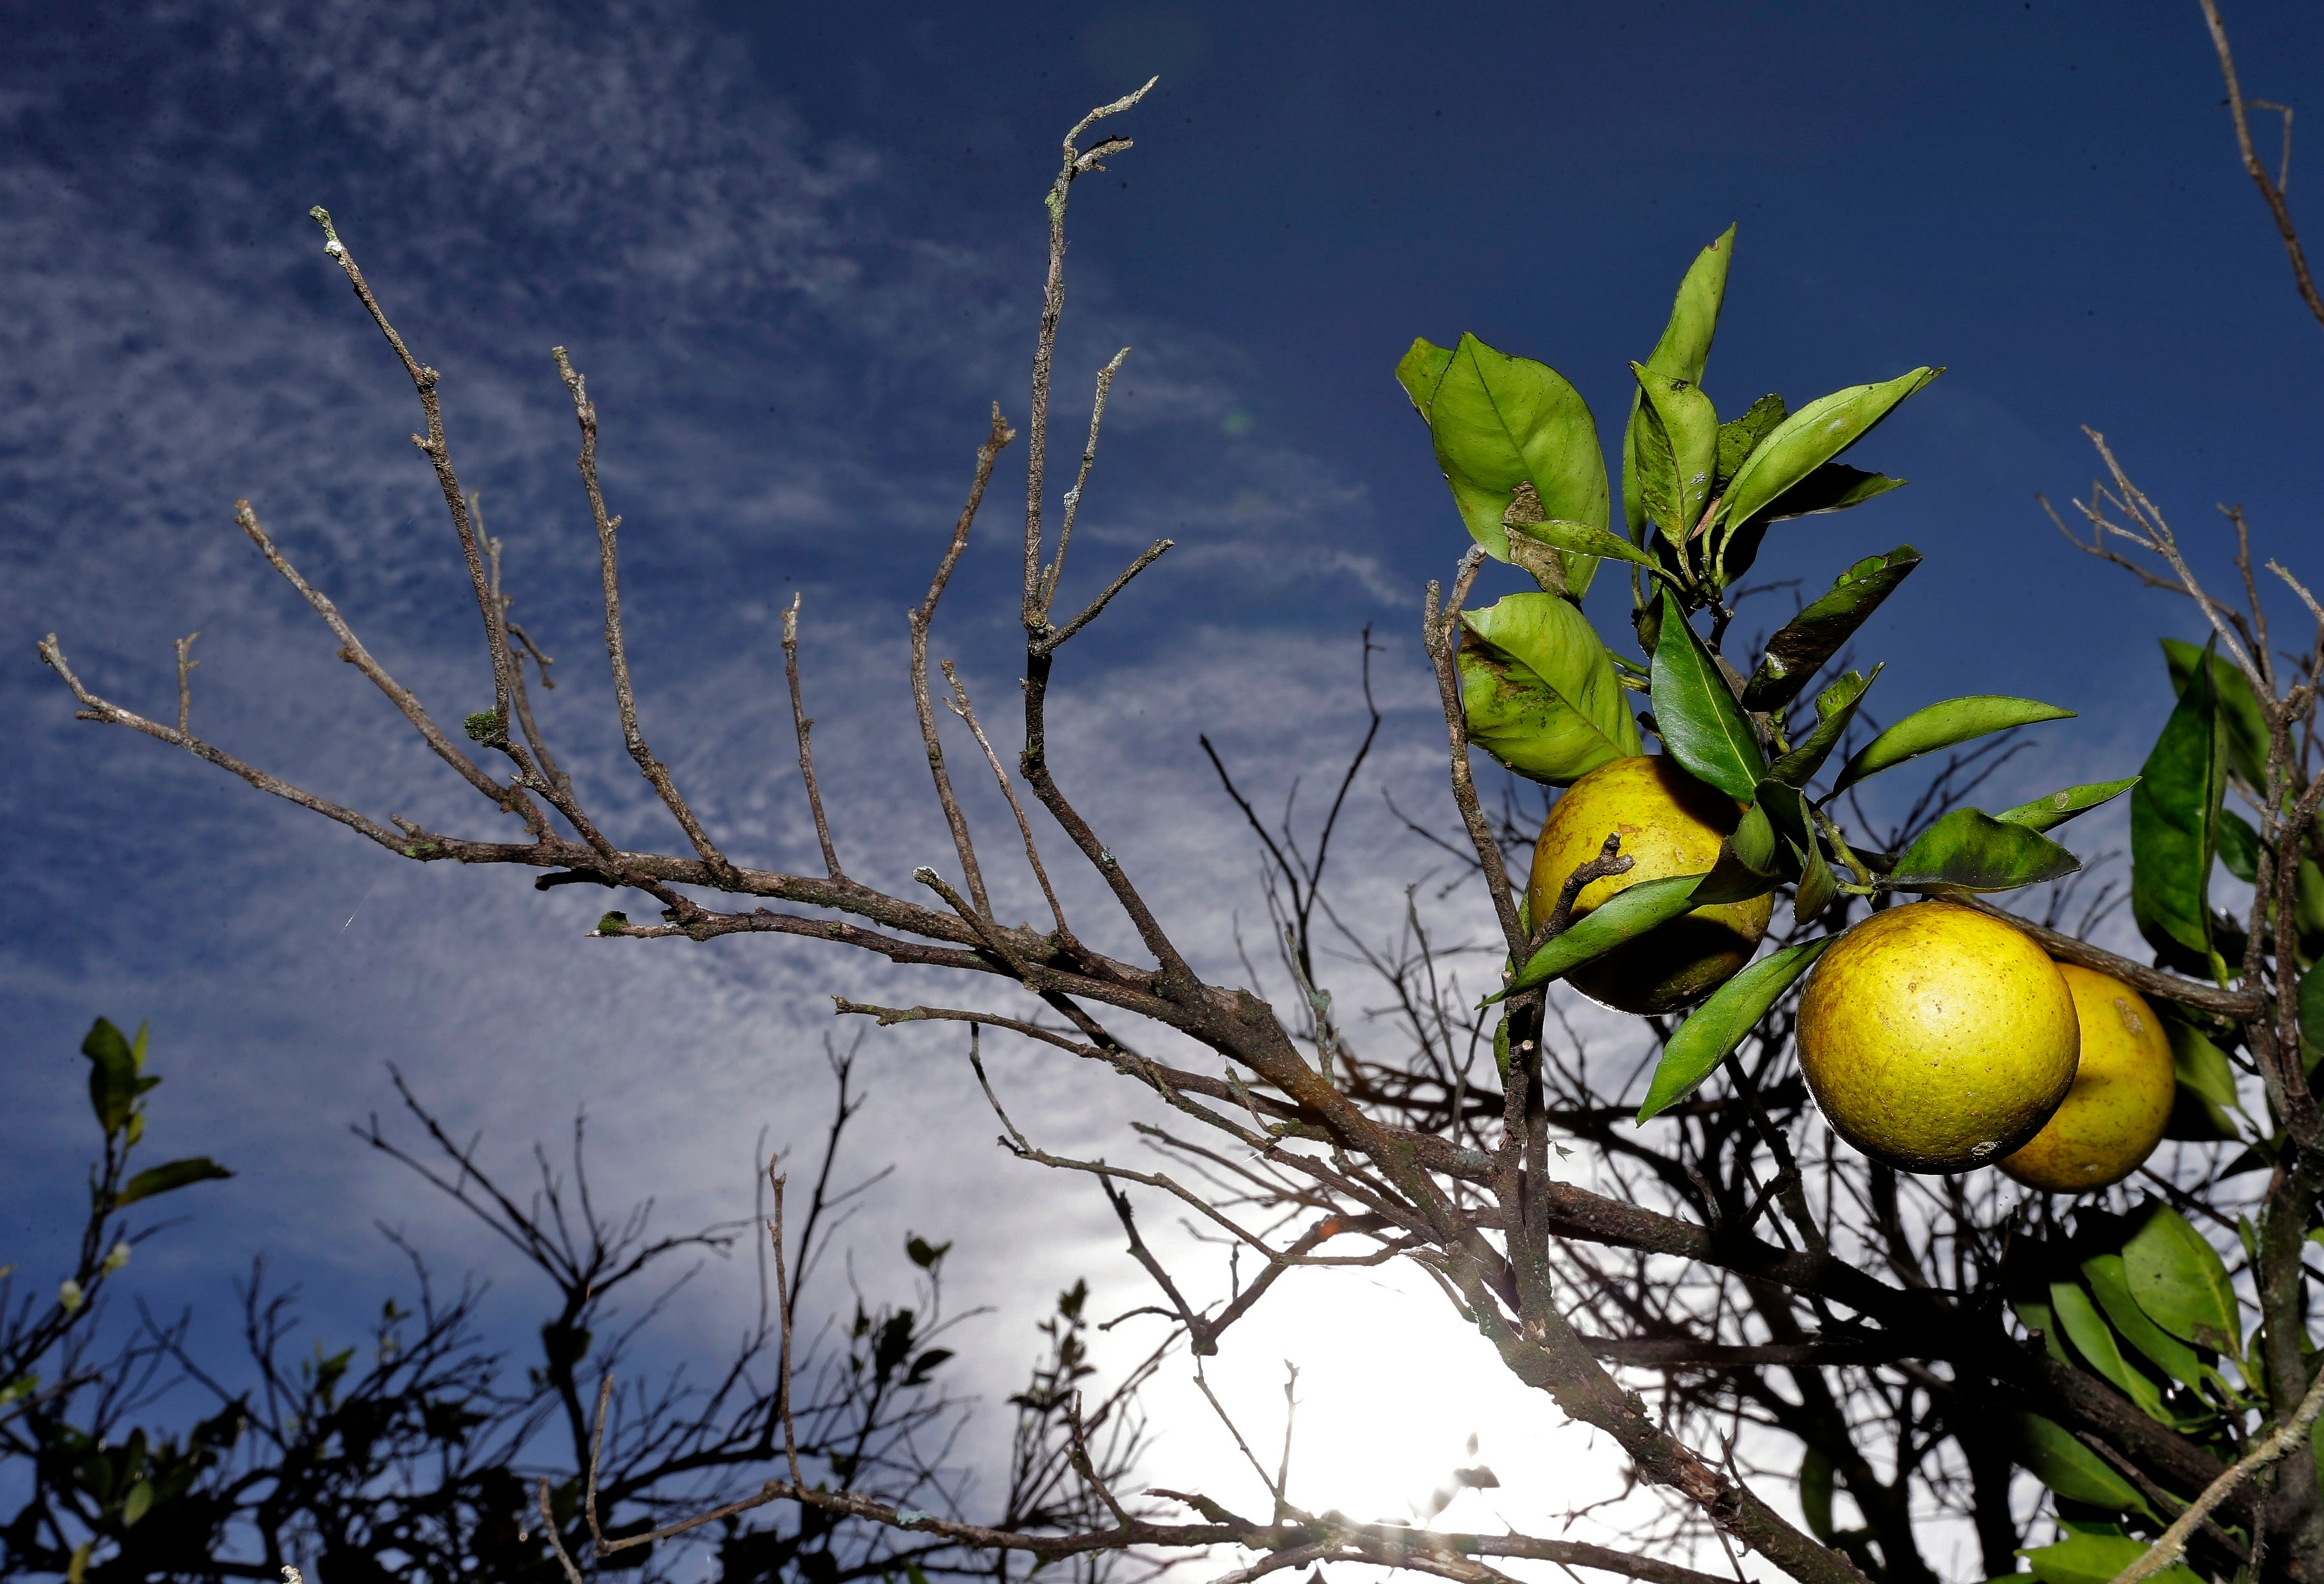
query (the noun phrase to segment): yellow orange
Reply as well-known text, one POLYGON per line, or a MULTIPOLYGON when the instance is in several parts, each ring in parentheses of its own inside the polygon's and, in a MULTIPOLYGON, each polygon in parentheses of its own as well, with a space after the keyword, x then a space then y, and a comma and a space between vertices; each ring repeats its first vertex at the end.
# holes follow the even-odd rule
POLYGON ((2071 963, 2056 964, 2075 1001, 2080 1034, 2080 1064, 2070 1092, 2048 1122, 2032 1140, 1999 1163, 2003 1172, 2025 1185, 2054 1193, 2080 1193, 2104 1188, 2128 1175, 2153 1151, 2163 1137, 2175 1099, 2176 1075, 2170 1043, 2149 1004, 2134 989, 2110 976, 2071 963))
MULTIPOLYGON (((1531 918, 1546 920, 1568 877, 1581 865, 1599 856, 1609 834, 1621 835, 1620 852, 1635 861, 1628 871, 1591 882, 1577 896, 1573 915, 1578 919, 1631 885, 1669 876, 1709 872, 1743 810, 1735 800, 1693 777, 1665 756, 1630 756, 1609 761, 1576 780, 1554 806, 1536 844, 1527 894, 1531 918)), ((1694 1004, 1748 963, 1769 924, 1774 898, 1765 896, 1746 901, 1701 907, 1669 922, 1567 975, 1569 981, 1591 998, 1617 1009, 1641 1014, 1669 1012, 1694 1004)))
POLYGON ((2027 935, 2000 919, 1956 903, 1925 902, 1884 909, 1853 928, 1819 959, 1801 1003, 1796 1033, 1803 1076, 1831 1127, 1867 1156, 1905 1171, 1941 1174, 1994 1164, 2034 1137, 2058 1109, 2074 1082, 2081 1044, 2075 998, 2058 968, 2027 935))

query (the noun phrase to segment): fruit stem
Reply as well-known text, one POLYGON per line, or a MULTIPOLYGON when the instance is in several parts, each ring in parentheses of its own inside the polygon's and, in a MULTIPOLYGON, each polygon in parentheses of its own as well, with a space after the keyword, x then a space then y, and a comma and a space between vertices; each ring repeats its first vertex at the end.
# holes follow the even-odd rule
POLYGON ((1870 895, 1873 889, 1873 877, 1868 868, 1852 851, 1837 824, 1822 807, 1810 806, 1812 817, 1839 858, 1856 877, 1856 886, 1844 888, 1858 895, 1870 895))

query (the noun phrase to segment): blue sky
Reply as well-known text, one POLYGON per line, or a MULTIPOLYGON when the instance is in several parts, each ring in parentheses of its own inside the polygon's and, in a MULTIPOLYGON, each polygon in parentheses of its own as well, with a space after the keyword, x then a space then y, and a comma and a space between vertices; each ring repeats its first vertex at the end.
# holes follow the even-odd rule
MULTIPOLYGON (((944 851, 910 741, 901 620, 953 516, 989 401, 1019 419, 1056 138, 1084 109, 1162 73, 1110 177, 1078 187, 1060 403, 1075 413, 1099 362, 1131 344, 1083 523, 1085 587, 1158 534, 1179 544, 1064 665, 1062 769, 1220 974, 1259 903, 1252 852, 1194 751, 1207 729, 1274 797, 1351 740, 1356 632, 1376 623, 1388 730, 1347 848, 1351 907, 1383 925, 1430 860, 1378 800, 1449 814, 1416 633, 1418 591, 1465 543, 1390 367, 1408 340, 1471 332, 1569 374, 1610 429, 1692 251, 1742 224, 1709 391, 1722 409, 1948 364, 1858 459, 1914 483, 1860 511, 1779 529, 1760 575, 1820 585, 1853 558, 1912 541, 1929 560, 1865 640, 1892 709, 1954 692, 2028 693, 2083 711, 2019 762, 2026 791, 2134 770, 2168 705, 2153 638, 2189 620, 2060 542, 2033 500, 2081 493, 2094 467, 2078 425, 2101 428, 2185 535, 2217 548, 2213 502, 2244 502, 2266 549, 2295 558, 2316 541, 2317 343, 2264 212, 2238 169, 2195 5, 2009 3, 1907 7, 1800 4, 1444 7, 171 5, 12 8, 0 77, 0 806, 7 824, 0 1005, 10 1025, 0 1214, 12 1258, 60 1231, 86 1139, 74 1045, 91 1015, 155 1022, 159 1150, 207 1149, 239 1169, 152 1258, 153 1291, 210 1296, 261 1246, 353 1313, 394 1277, 378 1219, 479 1263, 487 1251, 345 1137, 398 1062, 452 1120, 516 1153, 586 1101, 611 1193, 659 1193, 674 1220, 733 1211, 759 1133, 807 1136, 829 993, 922 992, 875 965, 764 941, 641 951, 579 939, 602 898, 392 860, 149 741, 79 724, 31 645, 52 629, 90 684, 134 708, 165 710, 171 640, 198 628, 196 724, 234 751, 381 813, 484 829, 232 527, 238 495, 442 717, 489 702, 450 534, 410 442, 415 404, 303 214, 325 203, 414 349, 441 370, 456 458, 508 549, 518 613, 563 663, 549 723, 626 841, 671 843, 608 730, 589 539, 550 344, 569 345, 600 407, 648 730, 733 850, 763 862, 807 863, 773 612, 803 592, 809 702, 849 862, 894 883, 944 851)), ((866 1215, 867 1273, 906 1226, 957 1239, 976 1293, 1019 1315, 1084 1266, 1139 1303, 1086 1193, 1028 1179, 986 1145, 951 1045, 881 1036, 877 1154, 912 1163, 866 1215), (1022 1214, 1059 1230, 1028 1249, 1022 1214)), ((937 638, 987 702, 1009 693, 1018 449, 1009 455, 937 638)), ((2310 7, 2232 8, 2248 94, 2314 106, 2324 25, 2310 7)), ((1060 1146, 1115 1136, 1107 1086, 1011 1055, 1009 1080, 1060 1146)), ((1609 577, 1590 610, 1618 636, 1621 595, 1609 577)))

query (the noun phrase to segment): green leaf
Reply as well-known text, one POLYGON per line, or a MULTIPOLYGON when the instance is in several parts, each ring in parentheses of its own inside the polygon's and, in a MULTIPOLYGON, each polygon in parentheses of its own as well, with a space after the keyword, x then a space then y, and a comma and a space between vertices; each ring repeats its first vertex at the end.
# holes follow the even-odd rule
POLYGON ((1692 894, 1703 875, 1682 875, 1641 881, 1617 893, 1537 950, 1505 990, 1486 999, 1489 1005, 1514 993, 1555 979, 1694 907, 1692 894))
POLYGON ((229 1178, 235 1174, 206 1157, 189 1157, 152 1167, 131 1177, 114 1199, 115 1209, 202 1182, 229 1178))
MULTIPOLYGON (((93 1112, 107 1137, 115 1136, 128 1123, 139 1091, 139 1054, 111 1021, 98 1017, 82 1043, 81 1051, 92 1063, 88 1084, 93 1112)), ((145 1037, 141 1027, 140 1046, 145 1037)))
POLYGON ((1720 425, 1717 460, 1716 491, 1723 494, 1748 456, 1788 415, 1781 396, 1771 393, 1757 400, 1740 417, 1720 425))
MULTIPOLYGON (((2153 1515, 2144 1496, 2108 1463, 2059 1424, 2040 1415, 2022 1413, 2008 1416, 2007 1425, 2016 1460, 2051 1490, 2067 1499, 2114 1511, 2129 1511, 2153 1515)), ((2041 1552, 2024 1552, 2042 1572, 2041 1552)), ((2104 1584, 2112 1578, 2111 1571, 2098 1581, 2104 1584)))
POLYGON ((2153 1419, 2168 1423, 2172 1416, 2163 1410, 2161 1392, 2153 1381, 2124 1359, 2113 1332, 2088 1292, 2077 1281, 2061 1280, 2051 1283, 2052 1308, 2062 1331, 2093 1371, 2119 1389, 2153 1419))
MULTIPOLYGON (((1735 226, 1731 226, 1700 252, 1680 283, 1666 327, 1645 365, 1657 374, 1700 383, 1716 329, 1731 258, 1735 226)), ((1634 542, 1643 544, 1646 517, 1639 488, 1637 447, 1643 419, 1643 395, 1634 392, 1624 443, 1623 467, 1623 502, 1628 532, 1634 542)))
POLYGON ((2183 693, 2199 660, 2209 652, 2212 694, 2225 720, 2229 769, 2242 778, 2255 797, 2264 797, 2265 767, 2270 741, 2264 713, 2242 669, 2230 658, 2216 653, 2216 641, 2201 648, 2181 640, 2165 639, 2161 641, 2175 692, 2183 693))
POLYGON ((1828 1455, 1812 1445, 1805 1450, 1799 1477, 1799 1493, 1803 1516, 1812 1533, 1821 1543, 1831 1544, 1834 1533, 1832 1508, 1835 1486, 1834 1467, 1828 1455))
POLYGON ((2064 789, 1997 815, 1997 820, 2043 832, 2114 799, 2136 785, 2139 778, 2134 777, 2116 781, 2081 785, 2064 789))
POLYGON ((1766 778, 1795 787, 1804 787, 1843 737, 1866 692, 1879 674, 1884 661, 1868 677, 1850 669, 1821 693, 1816 702, 1818 723, 1798 746, 1772 762, 1766 778))
POLYGON ((1660 575, 1661 567, 1655 558, 1606 529, 1562 520, 1547 520, 1535 522, 1511 521, 1505 524, 1505 530, 1572 555, 1603 558, 1618 558, 1644 566, 1660 575))
POLYGON ((124 1499, 121 1510, 120 1521, 124 1528, 133 1527, 151 1510, 154 1498, 154 1488, 150 1480, 140 1479, 130 1487, 124 1499))
POLYGON ((1914 712, 1879 734, 1849 761, 1834 785, 1834 792, 1915 758, 1987 734, 2037 723, 2074 717, 2075 712, 2032 700, 1999 695, 1973 695, 1948 700, 1914 712))
MULTIPOLYGON (((1532 485, 1544 517, 1602 528, 1609 522, 1608 486, 1594 422, 1580 393, 1556 372, 1536 361, 1505 355, 1464 334, 1433 392, 1427 412, 1438 461, 1471 536, 1497 559, 1510 559, 1503 521, 1521 483, 1532 485)), ((1578 596, 1586 589, 1597 564, 1590 559, 1567 560, 1566 585, 1578 596)))
POLYGON ((2165 1137, 2207 1141, 2234 1140, 2242 1136, 2229 1112, 2240 1109, 2233 1069, 2226 1054, 2195 1026, 2166 1014, 2159 1018, 2172 1046, 2177 1085, 2172 1114, 2165 1137))
POLYGON ((1434 395, 1454 355, 1452 349, 1434 345, 1424 338, 1416 338, 1397 365, 1394 374, 1423 419, 1427 419, 1434 395))
POLYGON ((1831 590, 1805 607, 1771 639, 1743 695, 1746 707, 1758 712, 1777 709, 1797 695, 1821 667, 1842 648, 1856 631, 1923 560, 1918 551, 1909 545, 1855 563, 1838 577, 1831 590))
POLYGON ((1890 889, 1941 895, 1999 891, 2063 878, 2081 867, 2072 852, 2023 825, 2001 822, 1974 808, 1960 808, 1942 816, 1899 856, 1885 881, 1890 889))
POLYGON ((1908 481, 1852 467, 1845 464, 1827 463, 1766 507, 1759 516, 1761 521, 1774 521, 1842 510, 1904 485, 1908 481))
MULTIPOLYGON (((2149 1549, 2146 1542, 2124 1536, 2085 1533, 2071 1533, 2066 1539, 2045 1547, 2021 1551, 2017 1553, 2025 1558, 2042 1584, 2109 1584, 2121 1571, 2137 1561, 2149 1549)), ((2157 1584, 2202 1584, 2198 1575, 2182 1563, 2162 1570, 2151 1576, 2157 1584)))
POLYGON ((2240 1326, 2236 1295, 2218 1250, 2170 1206, 2156 1202, 2124 1247, 2123 1257, 2131 1294, 2138 1307, 2162 1329, 2182 1340, 2232 1356, 2240 1352, 2240 1326))
POLYGON ((2324 973, 2310 970, 2302 973, 2296 1005, 2300 1034, 2303 1043, 2324 1051, 2324 973))
POLYGON ((1665 591, 1663 596, 1660 633, 1652 657, 1650 692, 1656 727, 1669 753, 1689 772, 1741 801, 1752 798, 1766 765, 1758 738, 1711 653, 1685 619, 1679 603, 1665 591))
POLYGON ((1848 388, 1816 400, 1787 418, 1762 444, 1737 474, 1722 509, 1723 520, 1739 527, 1760 514, 1868 433, 1900 404, 1943 371, 1923 366, 1889 381, 1848 388))
POLYGON ((2123 1257, 2110 1253, 2094 1256, 2081 1263, 2081 1273, 2102 1311, 2126 1340, 2147 1359, 2183 1384, 2199 1390, 2209 1381, 2226 1390, 2224 1379, 2190 1348, 2161 1329, 2139 1308, 2132 1295, 2123 1257))
POLYGON ((1831 903, 1837 892, 1837 883, 1819 841, 1812 840, 1804 847, 1794 849, 1800 869, 1800 877, 1794 897, 1794 921, 1803 926, 1817 918, 1831 903))
POLYGON ((1637 470, 1643 508, 1672 546, 1683 546, 1697 526, 1709 502, 1716 470, 1719 423, 1711 401, 1692 381, 1664 375, 1640 364, 1632 364, 1631 367, 1644 399, 1636 441, 1637 470))
POLYGON ((2133 916, 2143 935, 2175 966, 2209 972, 2216 960, 2207 889, 2216 852, 2226 778, 2226 727, 2211 683, 2213 668, 2196 668, 2143 767, 2130 806, 2133 916))
POLYGON ((1830 936, 1785 947, 1748 966, 1720 988, 1686 1019, 1666 1044, 1636 1120, 1642 1124, 1692 1093, 1748 1035, 1766 1013, 1838 937, 1830 936))
POLYGON ((2220 815, 2218 833, 2218 857, 2233 876, 2248 884, 2256 882, 2262 843, 2257 832, 2234 810, 2223 809, 2220 815))
POLYGON ((1604 645, 1580 611, 1568 601, 1545 594, 1517 594, 1482 611, 1462 612, 1464 640, 1456 657, 1470 739, 1514 772, 1550 785, 1565 785, 1610 760, 1642 751, 1637 727, 1604 645))

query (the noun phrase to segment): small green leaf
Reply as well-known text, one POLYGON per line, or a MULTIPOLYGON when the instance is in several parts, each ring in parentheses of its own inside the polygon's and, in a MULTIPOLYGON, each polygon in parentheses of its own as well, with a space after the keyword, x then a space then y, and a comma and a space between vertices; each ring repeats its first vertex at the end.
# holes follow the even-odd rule
POLYGON ((1659 562, 1625 539, 1606 530, 1579 523, 1549 520, 1535 522, 1510 521, 1504 525, 1506 530, 1573 555, 1622 559, 1646 567, 1660 575, 1659 562))
POLYGON ((1995 815, 1997 820, 2037 831, 2046 831, 2112 800, 2135 787, 2140 778, 2135 777, 2116 781, 2082 785, 2066 788, 1995 815))
POLYGON ((1794 907, 1795 923, 1804 926, 1817 918, 1830 905, 1837 892, 1837 883, 1819 841, 1812 840, 1803 848, 1794 848, 1794 855, 1800 864, 1800 878, 1794 893, 1794 907))
MULTIPOLYGON (((1715 333, 1732 255, 1735 227, 1731 226, 1701 251, 1680 282, 1667 325, 1645 365, 1658 374, 1700 383, 1715 333)), ((1633 542, 1643 544, 1646 517, 1639 485, 1637 444, 1644 418, 1642 394, 1634 393, 1623 447, 1623 502, 1627 529, 1633 542)))
POLYGON ((124 1529, 134 1526, 151 1510, 154 1498, 154 1488, 150 1480, 141 1479, 131 1487, 123 1502, 120 1520, 124 1529))
POLYGON ((1941 895, 2000 891, 2060 879, 2080 869, 2072 852, 2023 825, 2004 823, 1976 809, 1961 807, 1940 818, 1899 857, 1883 883, 1894 889, 1941 895))
POLYGON ((1711 401, 1692 381, 1664 375, 1640 364, 1630 364, 1644 400, 1636 447, 1637 469, 1644 510, 1673 546, 1683 546, 1697 526, 1710 500, 1717 461, 1719 423, 1711 401))
MULTIPOLYGON (((119 1133, 130 1119, 139 1091, 139 1054, 117 1027, 101 1017, 95 1021, 81 1045, 82 1053, 92 1064, 88 1083, 93 1112, 108 1138, 119 1133)), ((140 1045, 144 1035, 141 1027, 140 1045)))
MULTIPOLYGON (((1609 520, 1609 488, 1594 422, 1580 393, 1555 371, 1534 360, 1509 356, 1464 334, 1434 390, 1427 412, 1439 464, 1471 537, 1498 560, 1510 558, 1503 522, 1520 483, 1532 485, 1544 517, 1603 528, 1609 520)), ((1596 561, 1568 559, 1566 583, 1576 596, 1587 589, 1596 561)))
POLYGON ((2201 1359, 2191 1348, 2162 1330, 2139 1308, 2132 1295, 2124 1260, 2119 1254, 2095 1255, 2082 1263, 2081 1272, 2099 1306, 2122 1337, 2147 1359, 2183 1384, 2199 1390, 2208 1382, 2227 1389, 2218 1371, 2201 1359))
POLYGON ((1740 861, 1751 869, 1763 873, 1775 872, 1778 852, 1777 838, 1771 818, 1755 792, 1754 799, 1726 842, 1727 846, 1740 861))
MULTIPOLYGON (((2107 1584, 2147 1552, 2146 1542, 2124 1536, 2076 1533, 2050 1546, 2020 1551, 2018 1554, 2025 1558, 2042 1584, 2107 1584)), ((2151 1576, 2157 1584, 2202 1584, 2198 1575, 2182 1563, 2163 1570, 2151 1576)))
POLYGON ((1905 485, 1908 481, 1836 463, 1824 464, 1765 508, 1758 515, 1761 521, 1780 520, 1843 510, 1905 485))
POLYGON ((2216 854, 2227 761, 2225 723, 2211 684, 2213 668, 2195 668, 2144 766, 2130 802, 2133 916, 2142 934, 2170 964, 2190 972, 2209 972, 2216 959, 2209 904, 2209 882, 2216 854))
POLYGON ((1723 494, 1748 456, 1788 415, 1781 396, 1771 393, 1757 400, 1738 418, 1720 424, 1719 432, 1716 491, 1723 494))
POLYGON ((1690 1095, 1745 1038, 1775 1002, 1800 979, 1838 936, 1792 944, 1745 968, 1695 1010, 1667 1041, 1637 1119, 1641 1124, 1690 1095))
POLYGON ((1688 622, 1678 603, 1665 591, 1663 596, 1661 628, 1652 658, 1650 692, 1656 727, 1669 753, 1689 772, 1741 801, 1752 798, 1766 767, 1760 741, 1712 656, 1688 622))
POLYGON ((2302 973, 2296 1005, 2300 1035, 2304 1044, 2324 1052, 2324 974, 2312 969, 2302 973))
POLYGON ((1759 447, 1736 476, 1721 512, 1725 521, 1740 528, 1871 430, 1901 403, 1943 371, 1923 366, 1890 381, 1848 388, 1816 400, 1787 418, 1759 447))
POLYGON ((1548 785, 1566 785, 1611 759, 1638 754, 1642 748, 1634 719, 1604 645, 1583 615, 1570 602, 1546 594, 1518 594, 1505 597, 1486 610, 1462 612, 1464 640, 1456 657, 1470 739, 1514 772, 1548 785))
POLYGON ((908 1256, 914 1265, 922 1269, 934 1269, 954 1245, 949 1240, 942 1244, 932 1244, 917 1234, 908 1236, 906 1246, 908 1256))
POLYGON ((1487 999, 1488 1005, 1514 993, 1554 980, 1692 908, 1692 894, 1702 875, 1682 875, 1641 881, 1617 893, 1539 948, 1506 989, 1487 999))
POLYGON ((1973 695, 1948 700, 1914 712, 1879 734, 1848 762, 1834 785, 1835 792, 1913 759, 1991 733, 2052 720, 2073 718, 2076 712, 2031 700, 2001 695, 1973 695))
POLYGON ((2138 1307, 2162 1329, 2182 1340, 2232 1356, 2240 1352, 2240 1322, 2233 1286, 2217 1249, 2170 1206, 2157 1202, 2123 1248, 2123 1257, 2131 1294, 2138 1307))
POLYGON ((1907 544, 1883 555, 1858 561, 1838 576, 1831 590, 1809 604, 1772 637, 1745 690, 1745 707, 1757 711, 1773 711, 1790 702, 1884 601, 1922 562, 1921 553, 1907 544))
POLYGON ((2128 1396, 2144 1412, 2158 1421, 2169 1423, 2171 1417, 2163 1409, 2161 1392, 2153 1381, 2124 1359, 2113 1332, 2088 1292, 2076 1281, 2061 1280, 2051 1283, 2052 1308, 2061 1329, 2091 1369, 2128 1396))
POLYGON ((170 1193, 199 1182, 231 1178, 234 1173, 206 1157, 189 1157, 149 1168, 130 1177, 115 1198, 113 1206, 119 1208, 142 1200, 170 1193))
POLYGON ((1427 419, 1435 391, 1450 366, 1454 355, 1452 349, 1436 345, 1423 338, 1416 338, 1397 365, 1394 374, 1424 421, 1427 419))
POLYGON ((1869 677, 1850 669, 1821 693, 1816 702, 1818 723, 1795 749, 1775 760, 1766 772, 1768 778, 1797 787, 1804 787, 1844 736, 1866 692, 1883 668, 1877 664, 1869 677))
MULTIPOLYGON (((2007 1425, 2016 1460, 2051 1490, 2068 1499, 2114 1511, 2131 1511, 2152 1516, 2152 1510, 2143 1494, 2111 1466, 2063 1427, 2042 1416, 2029 1414, 2009 1414, 2007 1425)), ((2041 1552, 2024 1553, 2042 1572, 2041 1552)), ((2102 1576, 2098 1584, 2107 1584, 2112 1572, 2102 1576)))
POLYGON ((2175 1017, 2163 1015, 2159 1019, 2172 1046, 2178 1089, 2166 1137, 2207 1141, 2234 1140, 2241 1134, 2229 1112, 2240 1109, 2233 1069, 2226 1054, 2197 1027, 2175 1017))
POLYGON ((2264 713, 2242 669, 2228 657, 2216 653, 2216 642, 2200 648, 2180 640, 2161 640, 2174 691, 2182 694, 2200 659, 2209 652, 2212 692, 2225 723, 2229 768, 2256 797, 2264 797, 2265 769, 2270 740, 2264 713))
POLYGON ((1812 1534, 1827 1545, 1832 1542, 1834 1532, 1832 1506, 1835 1491, 1835 1469, 1830 1457, 1812 1445, 1805 1450, 1799 1477, 1799 1493, 1803 1516, 1812 1534))

